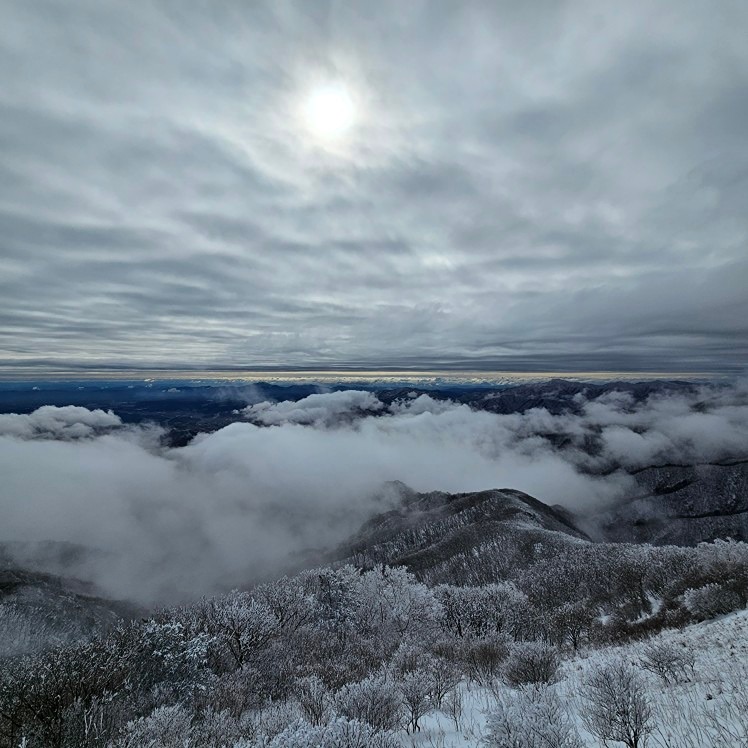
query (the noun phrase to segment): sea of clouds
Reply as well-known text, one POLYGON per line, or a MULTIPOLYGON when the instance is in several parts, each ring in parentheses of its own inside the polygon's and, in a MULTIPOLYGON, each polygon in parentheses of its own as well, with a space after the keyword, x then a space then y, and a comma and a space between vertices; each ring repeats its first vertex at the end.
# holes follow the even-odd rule
POLYGON ((637 403, 626 393, 614 392, 589 401, 578 397, 575 411, 555 416, 540 408, 522 414, 500 415, 420 394, 385 406, 374 393, 354 390, 312 395, 296 402, 253 403, 236 416, 240 420, 216 432, 197 436, 186 447, 166 448, 156 427, 126 425, 111 411, 46 406, 28 414, 0 414, 0 541, 20 546, 48 541, 71 543, 97 550, 66 571, 95 582, 105 593, 149 604, 186 599, 260 579, 293 567, 307 552, 335 548, 375 512, 389 508, 394 495, 382 488, 387 481, 400 480, 415 489, 458 492, 511 487, 578 512, 589 512, 634 490, 630 470, 654 464, 704 462, 748 456, 748 386, 743 382, 727 387, 704 387, 696 392, 656 395, 637 403))

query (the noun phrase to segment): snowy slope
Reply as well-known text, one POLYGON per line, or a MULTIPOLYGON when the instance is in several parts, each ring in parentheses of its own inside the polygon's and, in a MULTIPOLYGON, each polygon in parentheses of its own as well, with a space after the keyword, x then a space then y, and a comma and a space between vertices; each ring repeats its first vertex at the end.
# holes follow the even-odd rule
MULTIPOLYGON (((741 611, 721 618, 693 625, 677 631, 666 631, 647 641, 586 652, 563 664, 561 681, 553 687, 572 722, 576 724, 582 745, 596 748, 602 744, 584 729, 581 718, 583 682, 588 674, 606 663, 620 659, 638 666, 646 647, 655 641, 683 647, 695 655, 693 673, 669 684, 649 672, 641 670, 647 689, 647 697, 653 708, 653 730, 648 743, 649 748, 744 748, 748 743, 748 611, 741 611)), ((421 732, 415 736, 402 734, 402 746, 433 746, 437 748, 458 748, 481 745, 486 733, 487 715, 494 709, 497 696, 512 694, 510 688, 500 685, 492 690, 463 684, 461 690, 463 711, 456 724, 446 713, 434 713, 423 719, 421 732)), ((611 746, 623 744, 610 742, 611 746)))

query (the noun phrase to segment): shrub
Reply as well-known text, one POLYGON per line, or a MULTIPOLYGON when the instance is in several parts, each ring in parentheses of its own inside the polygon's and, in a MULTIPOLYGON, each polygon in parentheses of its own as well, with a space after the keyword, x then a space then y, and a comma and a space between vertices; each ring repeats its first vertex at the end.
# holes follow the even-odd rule
POLYGON ((268 748, 324 748, 400 748, 400 742, 389 732, 377 730, 370 725, 342 717, 338 717, 325 726, 313 726, 301 720, 290 725, 268 744, 268 748))
POLYGON ((338 691, 334 699, 335 708, 340 714, 349 719, 367 723, 376 729, 385 730, 398 728, 402 722, 403 705, 402 700, 393 683, 386 680, 382 676, 372 675, 359 682, 346 685, 338 691))
POLYGON ((684 603, 687 609, 695 616, 700 619, 707 619, 731 612, 742 607, 740 596, 735 592, 716 583, 711 583, 697 589, 689 589, 684 594, 684 603))
POLYGON ((557 651, 552 647, 540 642, 528 642, 514 645, 504 668, 504 677, 508 684, 517 687, 528 685, 542 685, 557 682, 560 663, 557 651))
POLYGON ((624 743, 629 748, 640 748, 645 745, 647 737, 653 728, 653 711, 647 697, 645 684, 639 671, 627 663, 620 661, 615 661, 604 665, 591 673, 585 681, 583 694, 585 698, 581 712, 582 718, 587 729, 603 741, 616 741, 624 743))
POLYGON ((498 699, 496 711, 487 719, 488 734, 485 741, 486 748, 583 748, 575 726, 563 708, 557 696, 549 690, 536 690, 517 693, 505 693, 498 699))
POLYGON ((645 647, 639 664, 642 668, 660 677, 666 683, 676 682, 680 678, 685 678, 688 674, 692 674, 695 661, 695 654, 684 646, 663 642, 652 642, 645 647))
POLYGON ((463 649, 463 658, 465 669, 469 677, 481 686, 488 686, 499 676, 503 664, 508 654, 508 646, 503 639, 492 638, 465 642, 463 649))
POLYGON ((182 748, 190 743, 191 737, 191 714, 181 705, 157 707, 151 714, 128 723, 118 738, 111 743, 111 748, 140 748, 144 746, 156 745, 160 748, 182 748))

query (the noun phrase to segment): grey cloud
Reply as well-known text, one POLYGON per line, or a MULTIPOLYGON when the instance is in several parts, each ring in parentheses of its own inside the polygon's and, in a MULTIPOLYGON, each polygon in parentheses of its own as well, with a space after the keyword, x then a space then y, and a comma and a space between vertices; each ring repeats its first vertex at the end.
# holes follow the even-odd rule
POLYGON ((338 392, 313 394, 296 401, 286 401, 278 403, 261 402, 249 406, 242 411, 245 417, 251 421, 265 425, 295 424, 317 426, 327 426, 338 424, 343 420, 382 410, 383 405, 373 393, 353 390, 338 392))
POLYGON ((223 3, 220 7, 163 1, 132 9, 109 3, 74 0, 68 3, 5 3, 0 38, 0 320, 0 357, 6 365, 44 359, 63 365, 152 365, 401 366, 473 365, 508 369, 583 369, 738 370, 745 363, 746 273, 748 170, 745 118, 748 10, 743 2, 728 0, 715 9, 696 2, 635 2, 608 8, 585 0, 563 3, 338 3, 223 3), (296 122, 295 108, 314 80, 342 75, 362 99, 362 117, 346 154, 327 154, 296 122))
POLYGON ((10 436, 21 439, 79 439, 92 437, 96 435, 123 426, 121 419, 112 412, 99 409, 93 410, 76 406, 43 406, 29 414, 0 414, 0 436, 10 436))

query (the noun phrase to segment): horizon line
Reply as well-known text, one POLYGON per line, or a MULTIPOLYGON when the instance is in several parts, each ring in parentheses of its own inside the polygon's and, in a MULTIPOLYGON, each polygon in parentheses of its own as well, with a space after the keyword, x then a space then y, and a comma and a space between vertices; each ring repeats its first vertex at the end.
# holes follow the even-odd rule
POLYGON ((410 369, 390 367, 384 368, 267 368, 257 367, 250 369, 232 368, 199 369, 158 367, 140 368, 41 369, 20 367, 16 369, 0 369, 0 381, 8 383, 99 380, 103 381, 216 380, 253 382, 279 380, 284 381, 305 381, 317 379, 332 381, 414 380, 418 379, 504 381, 536 379, 583 379, 600 380, 623 379, 630 380, 671 379, 682 380, 723 379, 737 376, 738 372, 712 371, 671 371, 596 369, 532 370, 429 368, 410 369))

